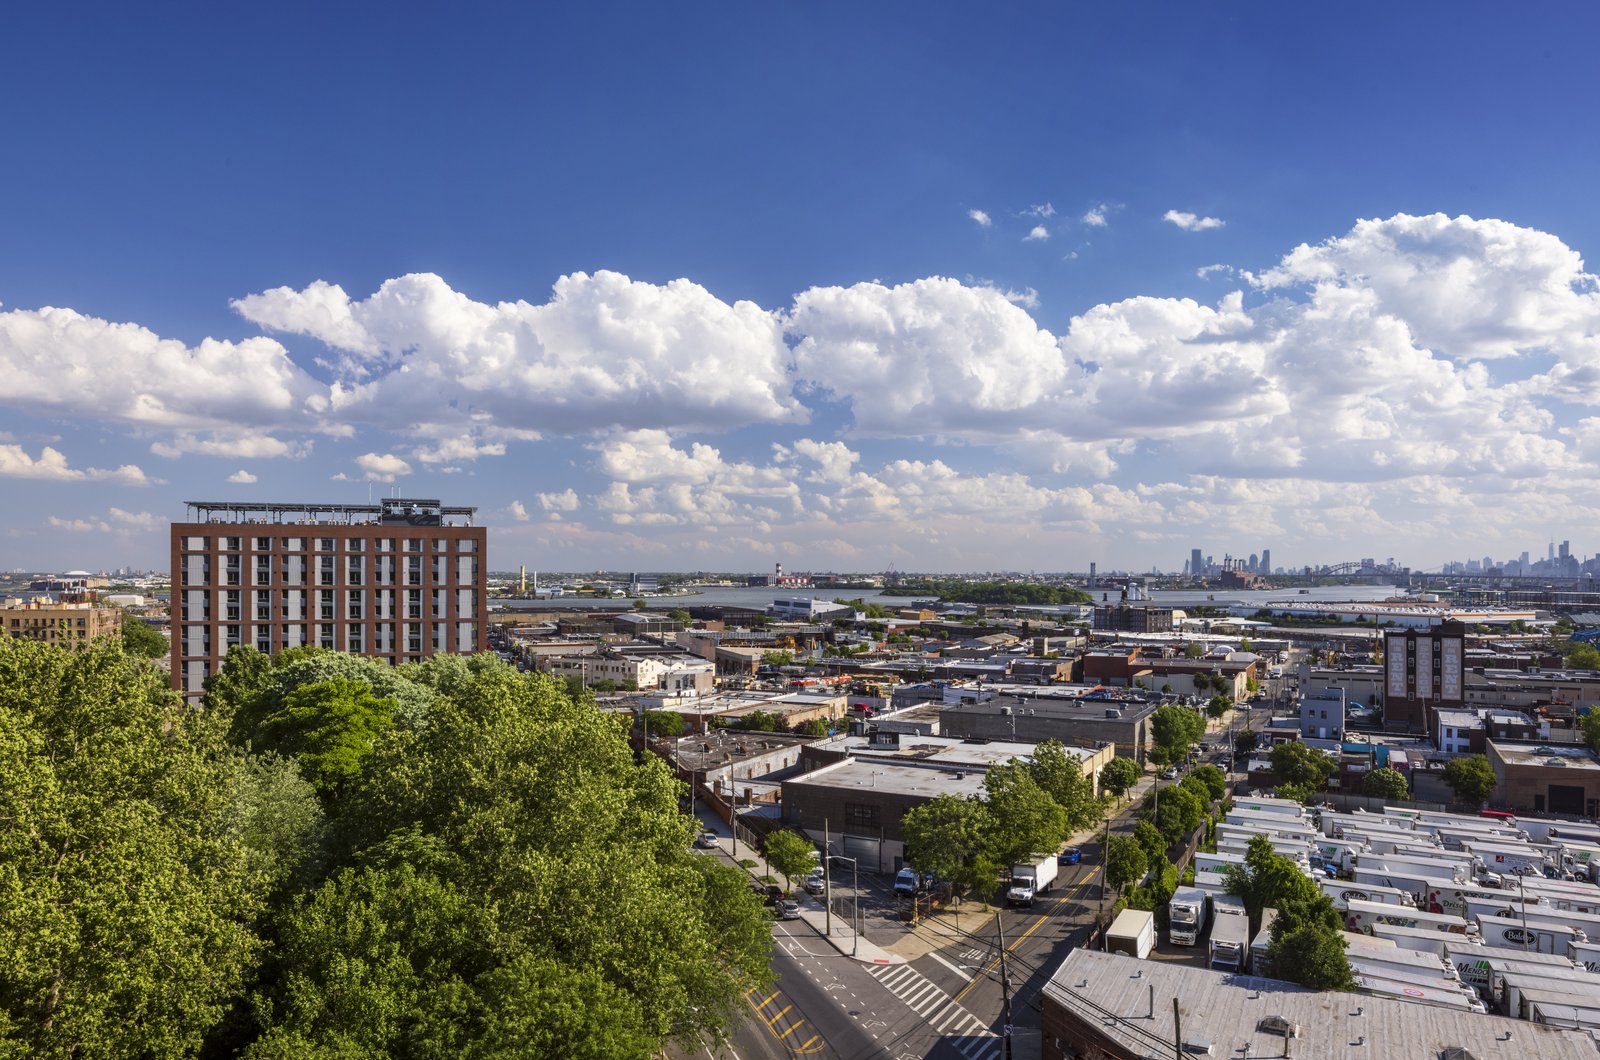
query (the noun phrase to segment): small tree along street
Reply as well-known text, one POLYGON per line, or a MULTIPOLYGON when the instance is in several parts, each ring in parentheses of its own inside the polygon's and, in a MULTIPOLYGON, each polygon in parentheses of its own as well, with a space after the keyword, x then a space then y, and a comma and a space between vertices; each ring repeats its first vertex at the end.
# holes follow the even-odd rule
POLYGON ((1496 787, 1497 779, 1488 758, 1482 755, 1471 755, 1452 759, 1443 772, 1441 780, 1454 791, 1457 802, 1464 806, 1480 809, 1496 787))

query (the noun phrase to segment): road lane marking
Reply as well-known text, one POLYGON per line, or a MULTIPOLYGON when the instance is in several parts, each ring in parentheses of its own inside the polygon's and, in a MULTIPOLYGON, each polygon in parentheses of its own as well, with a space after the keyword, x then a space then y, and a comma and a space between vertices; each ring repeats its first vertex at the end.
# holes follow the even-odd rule
POLYGON ((960 977, 965 981, 967 977, 964 970, 939 956, 937 952, 930 951, 928 956, 935 960, 960 977))

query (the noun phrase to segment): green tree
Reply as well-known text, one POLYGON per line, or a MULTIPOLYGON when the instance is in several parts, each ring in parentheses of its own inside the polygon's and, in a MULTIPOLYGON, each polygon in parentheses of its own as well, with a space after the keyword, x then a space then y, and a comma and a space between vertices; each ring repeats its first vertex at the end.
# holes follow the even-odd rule
POLYGON ((1232 700, 1222 694, 1213 697, 1207 702, 1206 713, 1211 719, 1221 719, 1233 706, 1232 700))
POLYGON ((793 652, 775 650, 763 653, 762 658, 763 665, 771 667, 782 667, 791 665, 795 662, 793 652))
POLYGON ((1179 782, 1179 788, 1191 792, 1200 802, 1203 807, 1209 806, 1212 796, 1210 786, 1202 779, 1190 773, 1179 782))
MULTIPOLYGON (((570 700, 551 679, 502 667, 423 669, 417 677, 440 675, 450 691, 435 698, 425 733, 397 726, 384 732, 331 828, 330 844, 348 868, 394 874, 409 866, 419 882, 401 882, 417 917, 433 917, 458 945, 434 948, 426 924, 395 939, 374 935, 364 949, 350 945, 339 909, 382 904, 364 897, 359 880, 336 873, 303 908, 337 897, 331 911, 306 920, 295 952, 306 955, 262 992, 265 1041, 290 1040, 300 1055, 350 1052, 348 1025, 366 1022, 366 1040, 393 1043, 369 1052, 403 1055, 413 1027, 427 1025, 440 1053, 547 1054, 522 1042, 564 1042, 554 1055, 644 1057, 673 1037, 690 1042, 722 1034, 741 1010, 743 991, 770 980, 771 935, 742 872, 691 852, 692 822, 677 809, 681 786, 664 762, 632 753, 623 728, 586 699, 570 700), (423 981, 464 985, 416 995, 403 988, 407 968, 424 969, 423 981), (458 889, 475 919, 446 922, 445 887, 458 889), (352 975, 375 976, 370 997, 349 993, 343 980, 352 975), (558 1002, 542 1008, 507 1003, 521 990, 558 1002), (583 987, 583 997, 571 998, 560 983, 564 972, 583 987), (640 1030, 619 1044, 616 1028, 640 1030), (603 998, 604 1020, 586 998, 603 998), (343 1013, 347 997, 361 1012, 343 1013)), ((402 920, 386 913, 357 916, 357 922, 402 920)))
POLYGON ((0 636, 0 955, 0 1056, 192 1056, 243 988, 263 945, 256 928, 271 881, 240 837, 241 814, 228 789, 235 766, 214 719, 183 707, 154 666, 130 656, 110 637, 76 650, 0 636))
POLYGON ((764 844, 764 854, 769 865, 783 875, 791 888, 793 878, 807 875, 817 863, 815 858, 816 848, 811 842, 793 831, 780 830, 767 835, 764 844))
POLYGON ((1385 767, 1368 771, 1363 782, 1363 790, 1366 795, 1392 801, 1409 800, 1409 791, 1405 776, 1400 772, 1392 768, 1385 767))
POLYGON ((647 608, 648 604, 644 599, 634 599, 632 604, 633 609, 641 611, 647 608))
POLYGON ((334 797, 358 775, 378 736, 393 725, 394 701, 375 696, 366 682, 337 678, 297 687, 285 696, 283 708, 263 719, 257 731, 258 747, 296 757, 305 775, 323 796, 334 797))
POLYGON ((1210 801, 1223 799, 1227 792, 1227 776, 1221 768, 1215 765, 1207 764, 1194 768, 1187 779, 1199 780, 1206 788, 1210 801))
POLYGON ((1133 838, 1145 853, 1148 861, 1152 865, 1161 864, 1168 861, 1168 852, 1170 845, 1167 839, 1155 825, 1146 820, 1141 820, 1136 823, 1133 838))
POLYGON ((665 738, 674 739, 682 736, 687 731, 687 726, 682 716, 676 712, 670 711, 647 710, 642 713, 642 723, 651 738, 665 738))
POLYGON ((1593 749, 1600 750, 1600 710, 1591 708, 1579 718, 1580 728, 1588 745, 1593 749))
POLYGON ((901 826, 907 862, 950 883, 958 894, 987 894, 993 887, 1002 866, 990 853, 993 819, 986 805, 977 799, 941 795, 911 810, 902 817, 901 826))
POLYGON ((1115 891, 1120 891, 1143 878, 1148 871, 1149 865, 1146 853, 1135 839, 1118 834, 1112 834, 1107 839, 1104 850, 1106 879, 1108 886, 1115 891))
POLYGON ((737 720, 736 727, 744 730, 766 732, 775 732, 782 731, 783 725, 783 720, 781 716, 775 713, 757 710, 745 715, 737 720))
POLYGON ((1285 901, 1277 906, 1278 914, 1272 927, 1268 952, 1269 965, 1273 976, 1313 989, 1351 991, 1356 985, 1346 955, 1342 920, 1327 894, 1320 894, 1309 902, 1285 901))
POLYGON ((1161 761, 1170 763, 1181 761, 1195 742, 1202 737, 1205 731, 1205 719, 1199 712, 1189 708, 1169 704, 1157 708, 1151 715, 1150 729, 1155 745, 1154 751, 1159 753, 1161 761))
POLYGON ((1259 737, 1256 732, 1247 729, 1238 733, 1234 738, 1234 749, 1237 756, 1248 756, 1255 750, 1259 743, 1259 737))
POLYGON ((1199 798, 1190 790, 1178 785, 1163 787, 1147 801, 1147 817, 1171 843, 1175 844, 1198 828, 1204 816, 1204 806, 1199 798))
POLYGON ((1295 740, 1276 744, 1270 752, 1269 759, 1274 773, 1282 783, 1307 786, 1316 791, 1321 791, 1337 766, 1331 757, 1299 741, 1295 740))
POLYGON ((826 720, 819 718, 814 718, 795 727, 794 731, 798 734, 815 737, 823 737, 829 734, 829 725, 826 720))
POLYGON ((668 617, 687 627, 692 624, 693 619, 690 613, 685 610, 679 609, 673 609, 668 612, 668 617))
POLYGON ((1184 649, 1184 653, 1187 658, 1199 658, 1203 657, 1205 650, 1203 646, 1197 642, 1189 642, 1184 649))
POLYGON ((1068 831, 1066 812, 1034 779, 1027 768, 1014 760, 990 769, 984 779, 986 802, 992 821, 992 853, 997 863, 1013 864, 1025 861, 1034 855, 1059 848, 1068 831))
POLYGON ((1027 764, 1028 771, 1038 785, 1065 811, 1067 832, 1075 832, 1090 828, 1099 822, 1104 814, 1104 806, 1095 794, 1093 781, 1084 775, 1080 759, 1067 753, 1060 741, 1046 740, 1036 745, 1034 752, 1027 764))
POLYGON ((1230 866, 1225 873, 1225 886, 1228 893, 1239 896, 1243 900, 1253 925, 1259 924, 1263 908, 1281 908, 1288 902, 1311 902, 1322 895, 1318 885, 1299 868, 1295 861, 1275 852, 1269 839, 1257 834, 1248 843, 1244 866, 1230 866))
POLYGON ((1456 758, 1449 762, 1442 774, 1443 782, 1452 789, 1459 804, 1480 808, 1493 791, 1498 782, 1491 764, 1485 755, 1472 755, 1456 758))
POLYGON ((1122 756, 1115 756, 1102 769, 1100 775, 1100 783, 1103 788, 1119 799, 1131 789, 1143 773, 1136 761, 1122 756))
POLYGON ((166 637, 149 624, 139 618, 125 612, 122 617, 122 646, 126 653, 142 658, 159 658, 170 654, 170 644, 166 637))

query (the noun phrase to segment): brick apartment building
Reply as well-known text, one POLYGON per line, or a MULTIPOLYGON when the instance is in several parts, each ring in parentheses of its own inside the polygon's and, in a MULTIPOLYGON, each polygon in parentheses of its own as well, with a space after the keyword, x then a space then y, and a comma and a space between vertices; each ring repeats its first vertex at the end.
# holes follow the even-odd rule
POLYGON ((65 646, 77 646, 100 636, 121 636, 123 613, 120 608, 98 606, 84 593, 80 599, 53 601, 46 599, 20 600, 0 606, 0 631, 12 637, 35 640, 65 646))
POLYGON ((471 525, 476 508, 444 507, 436 500, 387 499, 376 505, 262 504, 187 501, 192 519, 171 525, 172 617, 172 687, 197 696, 232 645, 250 645, 271 655, 297 645, 330 648, 401 664, 442 653, 469 653, 487 649, 486 528, 471 525))

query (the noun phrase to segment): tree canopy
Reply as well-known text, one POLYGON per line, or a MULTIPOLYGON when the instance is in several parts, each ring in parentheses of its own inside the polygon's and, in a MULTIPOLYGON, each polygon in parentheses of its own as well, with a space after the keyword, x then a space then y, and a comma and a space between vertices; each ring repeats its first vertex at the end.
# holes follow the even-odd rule
POLYGON ((1104 852, 1107 884, 1113 889, 1119 891, 1143 878, 1150 868, 1146 852, 1134 838, 1118 834, 1107 836, 1104 852))
POLYGON ((1466 806, 1481 807, 1496 787, 1497 781, 1493 768, 1487 757, 1483 755, 1471 755, 1450 760, 1442 774, 1442 781, 1452 789, 1458 802, 1466 806))
POLYGON ((1004 864, 1020 863, 1037 854, 1058 849, 1068 832, 1066 811, 1036 782, 1028 768, 1015 760, 989 769, 984 780, 986 799, 992 821, 992 853, 995 861, 1004 864))
POLYGON ((908 862, 922 871, 934 873, 938 878, 949 881, 958 894, 985 893, 994 886, 1002 865, 991 853, 992 814, 982 800, 941 795, 907 812, 902 818, 901 827, 908 862))
POLYGON ((1100 775, 1100 782, 1103 788, 1114 796, 1120 798, 1137 783, 1142 773, 1138 763, 1129 758, 1120 755, 1112 758, 1102 769, 1100 775))
POLYGON ((203 709, 184 707, 158 671, 108 640, 79 651, 0 639, 0 911, 0 1054, 127 1057, 229 1054, 262 1057, 357 1055, 531 1055, 650 1058, 672 1038, 690 1043, 726 1032, 748 988, 769 982, 770 933, 742 872, 690 851, 695 823, 677 811, 680 785, 663 762, 631 753, 622 725, 544 676, 520 674, 491 656, 444 657, 396 669, 324 651, 285 652, 277 660, 236 648, 209 684, 203 709), (337 791, 337 812, 325 817, 314 787, 337 791))
POLYGON ((1095 794, 1093 781, 1084 774, 1079 759, 1067 753, 1060 741, 1047 740, 1038 744, 1028 764, 1028 771, 1035 781, 1065 813, 1067 832, 1079 831, 1095 826, 1104 815, 1106 807, 1095 794))
POLYGON ((1385 767, 1369 771, 1363 781, 1363 791, 1365 795, 1391 800, 1405 800, 1409 798, 1409 789, 1405 776, 1396 769, 1385 767))
POLYGON ((1151 715, 1150 728, 1154 744, 1152 755, 1162 762, 1171 763, 1181 761, 1188 753, 1193 744, 1204 735, 1206 722, 1203 715, 1196 710, 1171 704, 1167 704, 1157 708, 1151 715))
POLYGON ((122 624, 122 645, 125 653, 134 656, 153 659, 170 654, 170 644, 166 637, 149 624, 130 614, 124 613, 122 624))
POLYGON ((1336 768, 1336 764, 1331 757, 1299 741, 1295 740, 1277 744, 1271 750, 1268 757, 1274 773, 1282 783, 1305 786, 1314 791, 1321 791, 1336 768))

